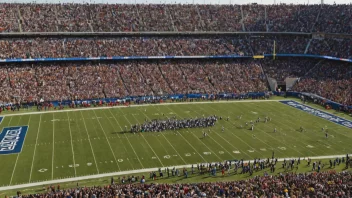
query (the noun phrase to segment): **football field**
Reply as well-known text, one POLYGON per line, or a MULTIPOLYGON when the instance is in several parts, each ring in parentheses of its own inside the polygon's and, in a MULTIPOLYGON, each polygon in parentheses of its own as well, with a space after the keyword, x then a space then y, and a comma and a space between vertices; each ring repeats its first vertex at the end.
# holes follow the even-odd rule
POLYGON ((171 104, 108 108, 102 108, 56 112, 51 112, 4 116, 0 126, 2 130, 9 127, 28 126, 23 142, 22 150, 16 153, 0 154, 0 186, 6 186, 50 180, 130 170, 137 170, 147 168, 170 167, 177 165, 181 165, 239 159, 269 158, 274 154, 278 158, 334 155, 352 153, 351 142, 352 130, 307 113, 288 106, 277 101, 240 101, 240 102, 176 104, 171 104), (129 129, 132 124, 142 123, 147 119, 165 119, 175 115, 178 119, 204 116, 216 115, 225 118, 229 116, 230 120, 218 120, 214 127, 203 129, 206 131, 210 130, 207 137, 203 138, 201 128, 159 132, 148 132, 133 134, 125 131, 125 125, 129 129), (246 126, 246 122, 255 121, 260 116, 261 121, 255 124, 254 132, 250 130, 250 125, 246 126), (329 137, 325 139, 325 133, 321 131, 323 127, 327 128, 329 137), (268 115, 272 120, 266 123, 262 120, 268 115), (299 132, 300 125, 304 128, 305 132, 299 132), (225 131, 220 131, 223 126, 225 131))

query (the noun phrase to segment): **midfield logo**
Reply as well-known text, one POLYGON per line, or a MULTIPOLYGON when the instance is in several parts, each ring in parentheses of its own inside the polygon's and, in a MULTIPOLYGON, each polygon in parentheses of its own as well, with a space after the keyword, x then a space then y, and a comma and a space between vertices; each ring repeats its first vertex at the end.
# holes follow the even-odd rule
POLYGON ((3 129, 0 135, 0 155, 5 154, 13 154, 21 152, 22 148, 25 138, 28 128, 28 126, 18 126, 14 127, 7 127, 3 129))

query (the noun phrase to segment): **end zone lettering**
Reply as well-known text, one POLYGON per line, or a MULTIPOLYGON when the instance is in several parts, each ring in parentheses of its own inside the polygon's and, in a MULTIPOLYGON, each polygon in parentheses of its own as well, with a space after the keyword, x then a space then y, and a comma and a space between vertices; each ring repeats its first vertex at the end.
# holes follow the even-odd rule
POLYGON ((3 117, 0 117, 0 125, 2 123, 3 119, 3 117))
POLYGON ((311 107, 306 105, 304 105, 294 101, 279 101, 282 103, 311 114, 327 120, 335 123, 352 129, 352 121, 347 120, 340 117, 335 116, 335 115, 324 112, 311 107))
POLYGON ((0 135, 0 155, 3 154, 13 154, 21 152, 24 141, 28 128, 28 126, 17 126, 15 127, 7 127, 3 129, 0 135))

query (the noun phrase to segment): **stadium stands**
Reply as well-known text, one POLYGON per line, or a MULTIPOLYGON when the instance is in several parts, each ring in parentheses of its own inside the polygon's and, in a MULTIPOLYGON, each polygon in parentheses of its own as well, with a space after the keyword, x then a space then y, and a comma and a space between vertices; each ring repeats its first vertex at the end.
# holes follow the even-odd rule
MULTIPOLYGON (((196 56, 231 55, 250 56, 268 54, 304 54, 330 56, 341 58, 352 58, 352 5, 257 5, 211 5, 119 4, 40 4, 0 3, 0 33, 61 32, 199 32, 264 32, 259 34, 197 35, 170 35, 102 37, 65 36, 25 37, 20 35, 0 37, 0 59, 95 57, 130 56, 196 56), (298 34, 301 33, 323 33, 321 38, 315 34, 298 34)), ((122 98, 130 96, 157 96, 199 93, 212 94, 227 93, 244 94, 250 92, 261 92, 268 91, 267 76, 283 82, 287 77, 299 78, 292 91, 313 93, 344 105, 352 106, 352 70, 351 63, 309 58, 288 58, 276 57, 276 60, 267 59, 213 59, 139 60, 33 63, 0 63, 0 104, 22 101, 34 102, 43 98, 47 101, 108 98, 122 98)), ((351 173, 324 172, 311 174, 282 174, 274 176, 259 176, 243 181, 189 184, 146 184, 138 181, 134 183, 99 187, 80 187, 63 190, 51 188, 47 193, 23 196, 22 197, 91 197, 135 196, 198 197, 259 197, 263 195, 270 197, 301 197, 305 195, 320 197, 351 197, 351 173)))
POLYGON ((97 4, 0 4, 0 13, 2 20, 0 22, 0 32, 118 32, 163 31, 223 31, 227 32, 240 31, 299 32, 352 33, 352 28, 351 22, 352 20, 351 5, 287 5, 283 4, 277 5, 218 5, 124 5, 109 4, 107 5, 97 4))
POLYGON ((0 59, 15 58, 56 58, 79 57, 100 57, 123 56, 186 56, 209 55, 250 55, 273 54, 275 49, 275 54, 304 54, 307 47, 308 50, 307 54, 321 55, 325 55, 342 58, 347 58, 352 57, 352 39, 313 39, 309 43, 309 38, 298 36, 252 36, 247 38, 242 36, 230 36, 225 37, 213 36, 196 37, 192 36, 182 37, 128 37, 108 38, 104 37, 92 38, 13 38, 0 39, 0 46, 1 50, 0 55, 0 59))
POLYGON ((0 89, 2 92, 0 101, 11 101, 12 97, 28 101, 37 101, 41 98, 45 98, 45 100, 62 100, 83 99, 154 95, 197 93, 219 93, 227 91, 238 93, 254 92, 267 90, 264 78, 260 69, 260 65, 249 60, 241 61, 198 61, 200 60, 188 61, 181 60, 177 61, 134 61, 111 63, 71 63, 7 65, 0 68, 1 74, 1 84, 0 89), (219 68, 228 75, 225 82, 219 72, 219 68))
MULTIPOLYGON (((245 60, 226 61, 222 60, 215 61, 187 60, 172 61, 168 60, 93 63, 13 64, 3 65, 0 70, 1 101, 7 101, 16 98, 32 101, 45 96, 47 100, 83 99, 94 98, 157 95, 184 93, 241 93, 267 90, 265 75, 282 81, 287 77, 303 77, 293 89, 297 91, 308 91, 345 104, 351 104, 351 70, 349 64, 325 61, 321 66, 315 59, 281 59, 273 61, 265 59, 261 61, 245 60), (321 83, 325 86, 318 86, 316 82, 321 83)), ((195 32, 206 31, 225 32, 248 31, 277 32, 297 32, 352 33, 351 5, 260 5, 256 4, 246 5, 173 5, 161 4, 157 5, 75 4, 11 4, 1 3, 0 8, 0 32, 163 32, 195 32)), ((249 56, 267 54, 305 54, 324 55, 345 58, 352 57, 352 39, 347 36, 328 37, 312 35, 247 35, 170 36, 166 37, 161 35, 133 37, 23 37, 1 38, 0 43, 0 59, 19 58, 53 58, 131 56, 166 56, 241 55, 249 56)))
POLYGON ((293 89, 293 90, 303 92, 307 92, 314 93, 321 96, 344 105, 352 105, 352 70, 351 65, 347 63, 329 62, 324 62, 319 64, 297 83, 293 89))
POLYGON ((296 78, 302 77, 312 68, 318 63, 318 60, 304 59, 293 59, 281 58, 277 60, 263 60, 262 65, 266 75, 279 81, 283 81, 288 77, 298 77, 296 78))
POLYGON ((63 100, 80 99, 103 98, 152 95, 159 96, 171 94, 208 93, 208 94, 229 93, 243 94, 249 92, 259 92, 268 90, 265 75, 281 81, 288 77, 296 77, 302 79, 294 86, 293 91, 310 92, 343 104, 352 105, 351 89, 352 69, 349 63, 342 63, 335 61, 322 61, 310 59, 281 58, 277 60, 262 60, 258 61, 250 60, 171 60, 127 61, 108 63, 98 63, 90 62, 84 63, 10 64, 0 68, 0 83, 1 96, 0 101, 10 101, 14 98, 30 101, 36 101, 43 97, 47 100, 63 100))

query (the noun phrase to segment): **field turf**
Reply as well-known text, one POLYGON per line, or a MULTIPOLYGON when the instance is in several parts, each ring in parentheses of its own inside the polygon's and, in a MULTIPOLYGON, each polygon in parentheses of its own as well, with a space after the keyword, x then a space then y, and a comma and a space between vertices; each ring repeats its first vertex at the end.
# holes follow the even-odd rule
POLYGON ((351 130, 298 110, 275 101, 271 102, 266 101, 260 102, 244 101, 246 102, 200 104, 158 105, 88 110, 25 115, 5 116, 0 127, 29 125, 29 127, 21 154, 0 155, 0 186, 19 184, 102 173, 148 168, 154 168, 204 162, 216 162, 226 160, 264 158, 271 157, 274 151, 275 157, 295 157, 333 155, 351 153, 350 141, 352 136, 351 130), (142 123, 146 119, 160 119, 173 116, 180 118, 191 118, 213 115, 231 117, 229 121, 224 120, 218 121, 206 138, 202 138, 202 129, 185 129, 177 131, 167 131, 159 133, 144 133, 138 134, 124 133, 125 125, 129 128, 131 124, 142 123), (249 130, 245 123, 258 118, 259 116, 262 121, 256 125, 254 131, 249 130), (327 127, 329 132, 329 138, 325 139, 325 134, 321 131, 321 127, 327 127), (272 121, 266 123, 262 122, 265 115, 271 117, 272 121), (299 132, 300 125, 305 128, 306 132, 299 132), (221 132, 221 126, 225 126, 225 132, 221 132), (242 120, 236 117, 242 114, 242 120), (278 132, 272 132, 276 126, 278 132), (245 128, 239 128, 241 124, 245 128))

